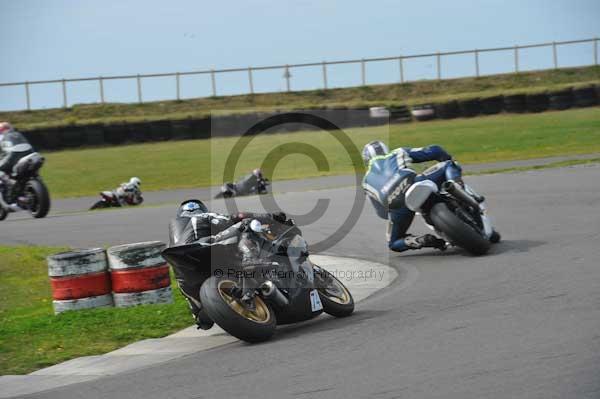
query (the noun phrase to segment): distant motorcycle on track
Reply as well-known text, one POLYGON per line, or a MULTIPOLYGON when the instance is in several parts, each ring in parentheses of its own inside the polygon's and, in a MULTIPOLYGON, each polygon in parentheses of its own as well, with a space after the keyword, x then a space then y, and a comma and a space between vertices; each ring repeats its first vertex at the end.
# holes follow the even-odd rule
POLYGON ((214 198, 229 198, 239 196, 243 196, 260 194, 264 194, 268 192, 268 187, 270 183, 269 179, 264 178, 260 169, 255 169, 252 173, 245 176, 238 181, 233 183, 229 182, 224 183, 219 192, 214 198))
POLYGON ((106 191, 100 192, 101 199, 92 205, 91 210, 115 207, 121 207, 124 205, 133 206, 140 205, 144 200, 140 189, 141 181, 138 177, 132 177, 129 182, 123 183, 116 189, 112 191, 106 191))
POLYGON ((48 213, 50 209, 50 198, 48 190, 42 179, 39 175, 39 171, 44 163, 45 159, 39 153, 35 152, 20 159, 14 167, 13 171, 7 184, 3 185, 3 192, 0 192, 6 204, 17 204, 8 206, 0 205, 0 221, 6 219, 9 213, 24 210, 29 212, 35 218, 44 218, 48 213))

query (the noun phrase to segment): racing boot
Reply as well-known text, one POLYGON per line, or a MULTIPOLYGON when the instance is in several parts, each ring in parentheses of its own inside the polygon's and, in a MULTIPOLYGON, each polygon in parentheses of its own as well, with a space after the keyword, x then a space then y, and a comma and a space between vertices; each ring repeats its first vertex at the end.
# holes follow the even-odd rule
POLYGON ((6 182, 1 179, 0 180, 0 208, 4 209, 8 212, 15 212, 19 210, 20 209, 17 203, 14 203, 10 204, 6 202, 5 203, 4 197, 5 199, 5 193, 6 193, 11 189, 6 182))
POLYGON ((182 288, 180 283, 180 290, 186 299, 188 303, 190 310, 195 321, 198 329, 207 330, 211 328, 214 324, 214 321, 211 319, 203 308, 202 304, 199 299, 189 294, 182 288))
POLYGON ((407 246, 412 249, 418 249, 427 247, 434 248, 444 251, 447 247, 446 241, 431 234, 426 234, 420 237, 408 236, 404 239, 407 246))
POLYGON ((200 309, 197 313, 195 311, 194 314, 194 318, 196 322, 197 326, 198 329, 207 330, 208 330, 213 327, 214 323, 214 322, 206 313, 204 309, 200 309))

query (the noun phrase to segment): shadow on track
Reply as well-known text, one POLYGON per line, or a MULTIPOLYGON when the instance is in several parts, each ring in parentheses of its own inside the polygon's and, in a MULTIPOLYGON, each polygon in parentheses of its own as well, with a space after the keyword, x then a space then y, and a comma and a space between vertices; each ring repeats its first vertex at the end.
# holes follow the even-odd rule
MULTIPOLYGON (((547 241, 525 240, 504 240, 499 243, 492 246, 489 253, 483 256, 488 256, 514 252, 519 253, 525 253, 534 248, 547 244, 547 241)), ((436 258, 453 257, 459 255, 469 258, 476 257, 467 253, 465 250, 456 247, 452 247, 445 251, 440 251, 428 249, 422 251, 416 252, 398 254, 395 258, 397 259, 408 258, 420 258, 427 257, 436 258)))
POLYGON ((274 340, 280 340, 293 339, 296 337, 310 333, 329 331, 333 331, 341 329, 346 329, 351 326, 354 327, 359 323, 383 317, 387 315, 389 311, 360 310, 354 312, 351 316, 343 318, 335 318, 328 315, 324 315, 310 321, 278 327, 274 340))

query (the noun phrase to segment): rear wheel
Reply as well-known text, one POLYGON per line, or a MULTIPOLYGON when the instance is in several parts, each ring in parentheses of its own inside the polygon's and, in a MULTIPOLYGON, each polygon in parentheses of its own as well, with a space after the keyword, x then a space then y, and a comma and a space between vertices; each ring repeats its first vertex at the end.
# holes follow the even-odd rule
POLYGON ((273 309, 259 296, 255 296, 250 305, 242 303, 232 292, 239 286, 236 281, 222 278, 212 277, 204 282, 199 293, 203 307, 210 318, 221 327, 230 334, 242 340, 253 343, 268 340, 275 333, 276 325, 276 319, 273 309))
POLYGON ((48 191, 44 183, 40 180, 34 179, 26 183, 25 190, 25 195, 27 198, 29 211, 34 218, 43 218, 48 214, 50 207, 50 199, 48 191))
POLYGON ((320 267, 317 273, 317 290, 323 306, 323 310, 327 313, 335 317, 346 317, 352 314, 354 310, 354 303, 352 295, 342 282, 337 279, 333 274, 321 268, 320 267))
POLYGON ((430 217, 435 227, 447 236, 452 242, 452 243, 461 247, 474 255, 482 255, 488 252, 491 244, 483 235, 472 226, 468 224, 451 211, 445 203, 437 203, 432 208, 430 212, 430 217))
POLYGON ((8 216, 8 212, 3 208, 0 208, 0 221, 4 220, 8 216))

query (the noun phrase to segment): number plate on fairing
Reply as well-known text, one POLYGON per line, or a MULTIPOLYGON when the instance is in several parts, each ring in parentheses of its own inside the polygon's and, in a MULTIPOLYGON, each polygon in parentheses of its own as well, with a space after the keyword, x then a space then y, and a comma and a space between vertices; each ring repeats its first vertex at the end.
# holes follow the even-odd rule
POLYGON ((320 297, 316 289, 310 290, 310 294, 311 308, 314 313, 323 309, 322 301, 321 303, 320 297))

